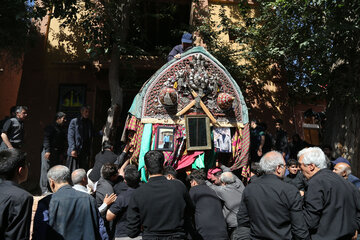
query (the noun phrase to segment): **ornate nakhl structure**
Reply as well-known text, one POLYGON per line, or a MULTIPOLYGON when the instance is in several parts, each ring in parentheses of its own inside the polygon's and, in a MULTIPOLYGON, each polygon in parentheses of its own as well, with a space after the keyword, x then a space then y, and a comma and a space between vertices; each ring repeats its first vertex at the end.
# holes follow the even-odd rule
POLYGON ((247 166, 249 143, 249 134, 248 111, 240 88, 222 64, 202 47, 195 47, 181 55, 181 59, 174 59, 163 66, 145 83, 135 98, 130 109, 123 139, 129 145, 131 160, 139 163, 139 169, 143 166, 143 156, 146 151, 153 149, 162 150, 165 156, 166 164, 174 166, 177 170, 191 168, 211 168, 221 155, 227 156, 227 164, 234 170, 242 168, 242 176, 248 177, 249 170, 247 166))

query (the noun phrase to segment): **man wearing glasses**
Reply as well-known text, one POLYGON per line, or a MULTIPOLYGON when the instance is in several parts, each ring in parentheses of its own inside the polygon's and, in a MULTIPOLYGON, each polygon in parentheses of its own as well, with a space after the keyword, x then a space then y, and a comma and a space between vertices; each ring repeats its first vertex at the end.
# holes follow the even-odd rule
MULTIPOLYGON (((283 156, 279 152, 271 151, 264 155, 261 159, 259 164, 261 169, 265 174, 260 177, 245 188, 237 217, 238 217, 238 226, 243 229, 250 228, 250 233, 251 239, 281 239, 285 240, 298 239, 310 239, 309 235, 302 213, 302 201, 299 192, 296 187, 282 181, 285 173, 285 162, 283 156)), ((237 230, 234 234, 240 234, 237 230)))

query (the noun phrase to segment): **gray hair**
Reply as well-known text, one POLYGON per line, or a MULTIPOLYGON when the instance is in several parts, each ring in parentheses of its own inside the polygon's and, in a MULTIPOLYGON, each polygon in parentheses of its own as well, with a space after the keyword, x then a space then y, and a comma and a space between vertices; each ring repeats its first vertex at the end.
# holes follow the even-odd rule
POLYGON ((348 164, 344 163, 342 164, 341 165, 341 172, 345 172, 347 176, 351 174, 351 168, 348 164))
POLYGON ((223 183, 227 184, 231 184, 236 182, 236 179, 233 173, 229 172, 223 172, 220 177, 220 181, 223 183))
POLYGON ((87 177, 87 175, 85 170, 83 169, 76 169, 71 175, 71 179, 74 185, 77 184, 81 183, 85 177, 86 179, 87 177))
POLYGON ((304 165, 314 164, 314 165, 320 169, 324 169, 327 168, 326 157, 323 151, 318 147, 310 147, 302 150, 297 154, 298 159, 302 156, 303 156, 302 161, 304 165))
POLYGON ((56 165, 49 170, 47 174, 47 178, 55 181, 55 183, 69 183, 71 182, 70 171, 66 166, 60 165, 56 165))
POLYGON ((269 174, 273 174, 276 170, 279 165, 285 166, 284 165, 284 159, 281 153, 280 153, 276 151, 272 151, 267 153, 260 159, 259 165, 261 170, 266 173, 269 174))

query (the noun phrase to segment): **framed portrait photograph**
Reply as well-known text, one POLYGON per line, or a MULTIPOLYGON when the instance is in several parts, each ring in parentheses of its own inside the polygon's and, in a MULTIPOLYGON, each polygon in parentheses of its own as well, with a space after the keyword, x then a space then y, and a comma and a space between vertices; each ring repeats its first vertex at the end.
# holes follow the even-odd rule
POLYGON ((166 151, 173 151, 174 149, 174 134, 175 128, 173 127, 159 126, 157 130, 157 135, 155 145, 155 150, 166 151))
POLYGON ((216 152, 220 152, 229 153, 232 151, 232 147, 231 134, 230 128, 220 128, 214 127, 213 129, 214 143, 214 147, 216 152))
POLYGON ((212 148, 211 138, 210 131, 210 122, 209 118, 205 115, 187 115, 186 117, 185 115, 186 134, 187 150, 208 150, 212 148))

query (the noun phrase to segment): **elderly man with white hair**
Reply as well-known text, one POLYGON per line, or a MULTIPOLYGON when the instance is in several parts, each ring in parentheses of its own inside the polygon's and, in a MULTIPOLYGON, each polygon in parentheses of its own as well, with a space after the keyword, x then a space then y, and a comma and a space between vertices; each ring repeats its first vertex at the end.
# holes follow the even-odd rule
POLYGON ((103 221, 96 207, 96 202, 94 198, 88 194, 73 189, 70 184, 71 180, 70 171, 66 166, 56 165, 49 170, 47 174, 50 187, 53 193, 41 199, 38 204, 34 219, 33 235, 32 239, 36 240, 49 239, 84 240, 90 240, 109 239, 105 229, 103 225, 103 221))
POLYGON ((245 188, 237 217, 238 217, 238 224, 239 228, 250 227, 250 239, 280 239, 284 240, 299 239, 310 239, 308 231, 302 213, 302 201, 299 192, 295 186, 282 181, 285 173, 285 160, 280 152, 272 151, 265 154, 261 159, 259 164, 261 169, 265 174, 260 177, 245 188))
POLYGON ((305 193, 303 212, 305 220, 310 232, 311 239, 316 240, 343 239, 356 239, 355 235, 360 226, 360 212, 359 201, 355 188, 342 178, 327 168, 325 153, 319 147, 312 147, 301 150, 298 154, 299 163, 303 174, 308 180, 308 187, 305 193))

